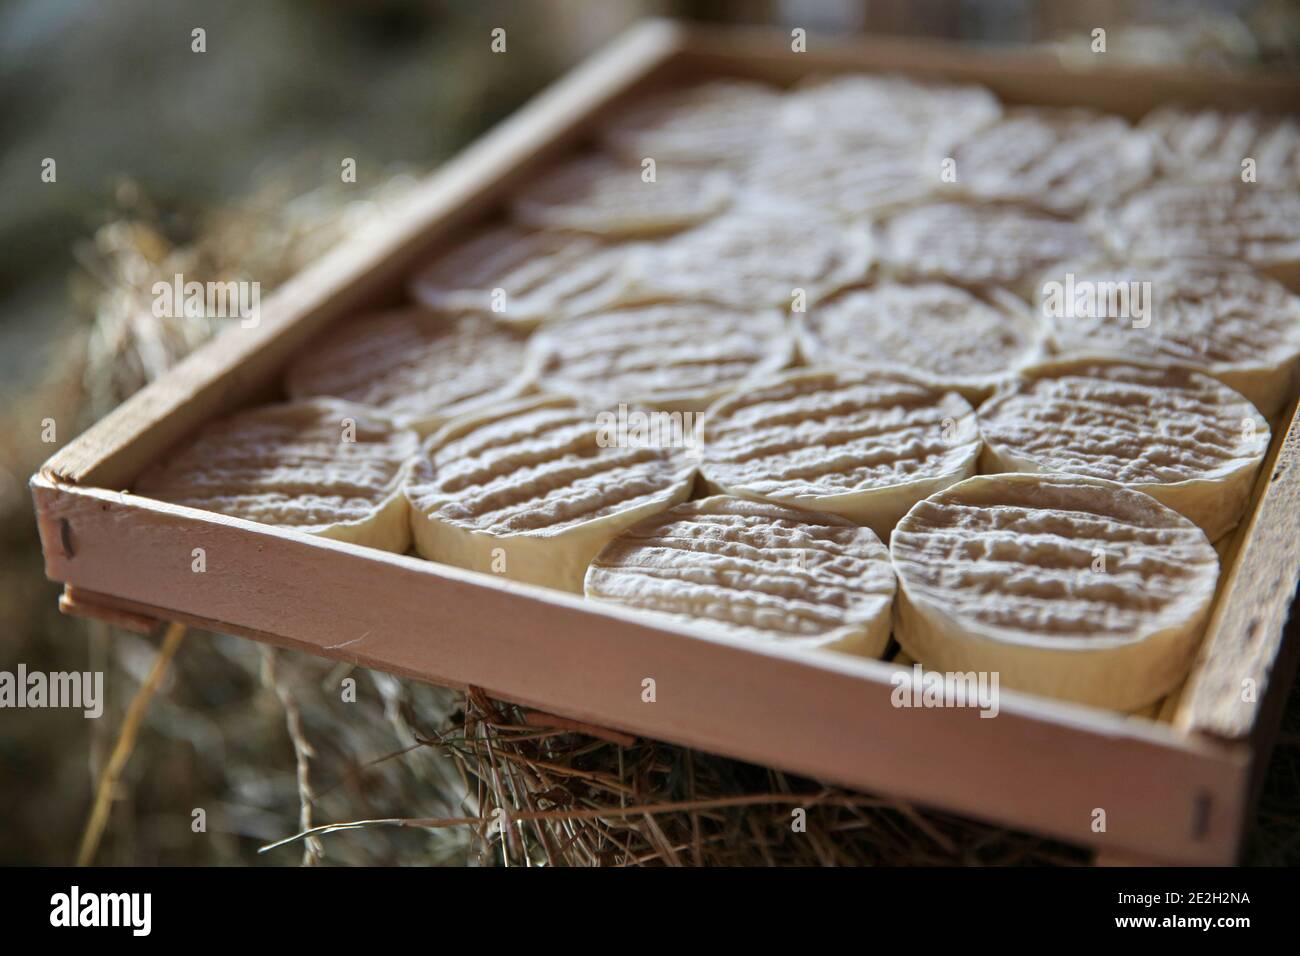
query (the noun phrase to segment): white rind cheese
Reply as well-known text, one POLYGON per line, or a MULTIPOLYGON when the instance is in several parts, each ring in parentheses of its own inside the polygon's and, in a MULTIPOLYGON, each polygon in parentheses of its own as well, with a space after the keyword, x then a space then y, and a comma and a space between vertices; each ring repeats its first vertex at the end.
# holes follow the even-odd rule
POLYGON ((1153 141, 1144 133, 1134 130, 1124 119, 1081 109, 1055 109, 1024 107, 1007 112, 1001 118, 959 139, 951 148, 958 188, 981 200, 1023 202, 1063 215, 1075 215, 1096 203, 1114 201, 1149 180, 1155 167, 1153 141))
POLYGON ((891 369, 796 372, 721 399, 707 410, 701 424, 701 472, 711 490, 830 513, 870 527, 885 541, 897 520, 919 499, 975 473, 980 444, 974 410, 958 393, 941 391, 915 378, 891 369))
POLYGON ((737 207, 698 227, 637 251, 629 260, 630 288, 623 301, 656 301, 666 299, 707 300, 739 309, 778 307, 789 309, 800 301, 808 305, 866 277, 874 257, 870 231, 864 224, 852 226, 810 211, 795 215, 776 206, 757 203, 737 207))
POLYGON ((654 178, 648 181, 642 165, 619 162, 605 156, 589 156, 569 161, 530 182, 515 197, 511 209, 515 220, 534 227, 572 230, 614 237, 647 236, 671 232, 700 223, 724 209, 730 199, 732 179, 723 172, 681 165, 655 163, 654 178))
POLYGON ((830 140, 799 141, 780 140, 764 146, 740 175, 741 187, 756 199, 788 207, 791 216, 810 209, 830 217, 854 222, 932 197, 940 183, 940 164, 915 146, 889 145, 855 149, 830 140))
POLYGON ((833 143, 847 150, 873 149, 883 145, 944 149, 952 139, 994 122, 1003 112, 998 99, 984 87, 920 83, 904 76, 853 74, 817 78, 796 87, 784 99, 777 122, 778 134, 795 142, 819 141, 833 143))
POLYGON ((897 526, 890 547, 899 582, 894 635, 904 649, 928 669, 949 672, 997 672, 1001 686, 1129 712, 1158 700, 1177 686, 1190 666, 1214 596, 1219 567, 1216 553, 1200 528, 1146 494, 1103 480, 1061 475, 1000 475, 971 478, 918 503, 897 526))
POLYGON ((1110 357, 1186 365, 1204 371, 1243 395, 1267 417, 1276 413, 1294 393, 1300 373, 1300 300, 1277 281, 1242 265, 1184 261, 1144 265, 1120 266, 1092 263, 1062 264, 1039 283, 1039 312, 1051 326, 1054 349, 1067 358, 1110 357), (1076 302, 1067 302, 1067 277, 1075 292, 1076 302))
POLYGON ((1091 217, 1092 228, 1104 236, 1116 255, 1128 262, 1161 263, 1171 259, 1237 260, 1248 264, 1282 282, 1294 291, 1300 289, 1300 189, 1271 187, 1263 184, 1208 185, 1196 183, 1166 182, 1143 189, 1115 206, 1098 208, 1091 217))
POLYGON ((411 542, 408 505, 400 489, 419 445, 415 432, 395 427, 387 418, 366 407, 327 398, 255 408, 206 426, 193 441, 165 456, 138 479, 134 488, 137 494, 186 506, 394 552, 404 552, 411 542))
POLYGON ((411 279, 408 291, 417 302, 436 311, 476 314, 526 329, 538 323, 603 307, 618 301, 627 286, 623 274, 632 242, 602 242, 594 237, 555 230, 535 230, 512 225, 486 227, 440 254, 411 279))
POLYGON ((390 416, 397 424, 425 435, 451 418, 477 411, 495 402, 516 397, 529 386, 524 373, 526 340, 511 329, 477 316, 454 316, 410 308, 355 318, 339 324, 292 363, 285 374, 286 389, 291 399, 330 396, 371 406, 390 416))
POLYGON ((775 89, 759 83, 736 80, 719 80, 675 89, 615 107, 598 134, 608 150, 635 164, 652 157, 658 163, 677 162, 712 166, 745 163, 758 147, 770 138, 769 127, 782 95, 775 89))
POLYGON ((1003 286, 1028 299, 1034 295, 1033 283, 1041 273, 1060 261, 1097 257, 1102 251, 1082 224, 1016 205, 948 202, 909 208, 886 218, 880 226, 879 256, 887 274, 906 280, 940 280, 970 288, 1003 286))
POLYGON ((794 339, 784 315, 777 309, 737 310, 707 302, 676 301, 606 310, 548 325, 530 339, 530 374, 544 391, 567 395, 606 408, 620 403, 649 405, 670 410, 699 412, 730 389, 754 382, 789 365, 794 359, 794 339))
POLYGON ((498 406, 489 412, 453 421, 425 441, 407 485, 416 551, 425 558, 534 584, 581 592, 585 569, 598 551, 623 529, 686 498, 693 488, 694 468, 681 449, 606 440, 597 410, 560 397, 542 396, 498 406))
POLYGON ((807 310, 798 325, 801 354, 810 366, 896 365, 933 383, 942 390, 956 390, 973 403, 985 399, 997 384, 1028 365, 1041 361, 1046 356, 1047 327, 1021 299, 996 287, 977 294, 936 281, 911 284, 885 281, 863 289, 852 289, 807 310))
POLYGON ((1163 174, 1169 177, 1205 183, 1241 183, 1246 159, 1253 160, 1255 182, 1261 185, 1300 188, 1300 124, 1292 116, 1272 115, 1256 111, 1227 112, 1210 109, 1191 109, 1171 106, 1158 108, 1147 114, 1138 126, 1155 140, 1158 164, 1163 174))
POLYGON ((1112 480, 1145 492, 1194 521, 1214 542, 1239 522, 1270 441, 1269 424, 1249 402, 1223 384, 1203 374, 1185 368, 1087 360, 1054 363, 1027 370, 1021 378, 1005 386, 977 411, 983 446, 981 472, 1058 472, 1112 480))
POLYGON ((726 496, 715 496, 683 503, 629 528, 603 548, 585 574, 586 597, 656 614, 751 640, 879 657, 889 642, 895 581, 887 550, 872 531, 833 516, 726 496))

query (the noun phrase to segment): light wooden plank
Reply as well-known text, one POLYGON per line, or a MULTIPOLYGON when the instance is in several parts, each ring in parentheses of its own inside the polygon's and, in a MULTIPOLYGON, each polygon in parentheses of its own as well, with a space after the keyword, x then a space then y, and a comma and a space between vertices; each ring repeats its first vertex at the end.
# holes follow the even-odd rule
POLYGON ((1294 665, 1289 659, 1279 657, 1285 633, 1284 627, 1300 576, 1300 410, 1293 402, 1283 420, 1291 423, 1262 468, 1253 512, 1239 536, 1236 557, 1220 585, 1220 597, 1207 628, 1206 635, 1173 720, 1180 729, 1232 739, 1246 739, 1256 726, 1260 709, 1269 699, 1283 697, 1294 665))
POLYGON ((104 623, 117 628, 145 635, 151 634, 165 618, 152 613, 142 613, 109 596, 102 596, 66 585, 58 603, 60 612, 67 615, 104 623))
POLYGON ((436 683, 480 686, 493 695, 581 721, 728 755, 1083 844, 1124 847, 1184 862, 1229 862, 1234 856, 1246 788, 1247 752, 1188 739, 1161 725, 1003 691, 999 717, 983 720, 971 709, 905 709, 892 706, 894 664, 743 642, 650 623, 628 611, 585 604, 582 599, 484 575, 99 489, 60 487, 39 476, 32 481, 49 576, 95 593, 121 597, 133 613, 170 617, 436 683), (192 548, 206 550, 207 572, 191 572, 192 548), (1107 833, 1091 832, 1095 808, 1107 810, 1107 833), (644 678, 656 680, 656 702, 642 701, 644 678))
MULTIPOLYGON (((792 52, 789 32, 764 27, 744 28, 693 25, 687 29, 678 68, 683 71, 749 77, 788 86, 810 73, 861 70, 898 73, 985 84, 1007 102, 1057 106, 1086 106, 1134 119, 1162 103, 1177 102, 1300 113, 1295 76, 1288 72, 1226 73, 1207 78, 1204 72, 1177 67, 1143 66, 1109 63, 1099 56, 1099 69, 1080 69, 1065 65, 1050 53, 962 46, 942 41, 894 38, 810 36, 806 53, 792 52)), ((1086 34, 1079 35, 1082 43, 1091 40, 1086 34)))

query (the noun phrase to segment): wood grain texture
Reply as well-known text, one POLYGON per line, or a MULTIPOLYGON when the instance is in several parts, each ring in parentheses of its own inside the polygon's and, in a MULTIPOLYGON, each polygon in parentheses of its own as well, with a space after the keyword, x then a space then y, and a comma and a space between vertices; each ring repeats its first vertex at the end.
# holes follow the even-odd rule
POLYGON ((1276 439, 1258 479, 1253 510, 1237 533, 1237 540, 1219 587, 1219 598, 1173 722, 1180 729, 1232 739, 1245 739, 1255 728, 1261 708, 1270 697, 1284 697, 1293 662, 1280 657, 1288 614, 1300 575, 1300 408, 1292 401, 1279 426, 1290 423, 1281 439, 1276 439))
POLYGON ((145 635, 150 634, 166 619, 150 613, 142 613, 123 604, 111 596, 98 595, 66 584, 58 602, 60 612, 67 615, 104 623, 117 628, 145 635))
POLYGON ((114 492, 56 484, 38 475, 32 482, 49 574, 139 617, 167 618, 449 686, 477 685, 492 695, 573 719, 724 754, 1086 845, 1120 846, 1181 862, 1224 863, 1233 860, 1246 790, 1248 754, 1243 748, 1199 742, 1165 726, 1003 691, 997 718, 984 719, 972 708, 904 708, 893 706, 895 664, 767 645, 655 623, 624 609, 594 607, 578 598, 485 575, 114 492), (194 547, 206 549, 206 572, 190 570, 194 547), (1093 811, 1106 810, 1107 831, 1092 832, 1093 811), (645 678, 655 680, 655 702, 642 700, 645 678), (58 547, 66 521, 72 556, 58 547))
POLYGON ((699 25, 688 29, 674 69, 689 74, 707 73, 763 80, 788 86, 809 74, 863 70, 984 84, 1007 103, 1052 106, 1085 106, 1135 119, 1155 106, 1175 102, 1230 108, 1239 107, 1287 113, 1300 113, 1296 79, 1287 72, 1206 74, 1175 67, 1115 65, 1098 56, 1096 69, 1072 69, 1049 52, 1007 50, 983 51, 942 41, 872 37, 841 38, 810 35, 806 53, 792 54, 790 32, 763 28, 725 28, 699 25))

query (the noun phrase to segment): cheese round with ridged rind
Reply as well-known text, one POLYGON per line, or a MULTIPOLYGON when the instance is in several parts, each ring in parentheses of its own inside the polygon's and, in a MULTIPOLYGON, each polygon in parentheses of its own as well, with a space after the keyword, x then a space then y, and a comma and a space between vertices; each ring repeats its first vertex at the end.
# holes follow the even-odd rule
POLYGON ((1116 205, 1096 209, 1091 218, 1092 228, 1102 234, 1118 256, 1129 262, 1161 263, 1174 259, 1236 260, 1246 263, 1284 283, 1294 291, 1300 290, 1300 188, 1274 188, 1263 184, 1211 185, 1196 183, 1165 182, 1143 189, 1116 205))
POLYGON ((1002 113, 998 99, 984 87, 922 83, 907 77, 883 74, 849 74, 830 77, 819 77, 796 87, 784 99, 777 122, 780 134, 798 141, 814 140, 838 143, 849 149, 872 148, 882 145, 941 148, 954 138, 995 121, 1002 113))
POLYGON ((1137 128, 1153 137, 1158 165, 1164 176, 1206 183, 1236 183, 1241 181, 1245 161, 1249 159, 1254 165, 1255 182, 1263 185, 1300 188, 1300 123, 1293 117, 1254 111, 1227 111, 1168 106, 1155 109, 1143 117, 1137 128))
POLYGON ((529 385, 524 376, 526 339, 511 329, 477 316, 455 316, 413 308, 360 316, 339 324, 290 364, 285 377, 286 389, 292 399, 330 396, 371 406, 387 414, 399 425, 426 434, 449 419, 519 395, 529 385))
POLYGON ((885 541, 898 519, 919 499, 975 473, 980 444, 974 410, 958 393, 942 391, 920 380, 893 369, 798 371, 721 399, 707 410, 701 423, 701 473, 713 491, 831 513, 870 527, 885 541))
POLYGON ((865 278, 872 263, 872 240, 866 225, 851 226, 810 211, 793 216, 789 211, 759 203, 735 207, 705 224, 638 251, 629 260, 630 289, 624 301, 655 301, 667 299, 707 300, 740 309, 764 307, 790 308, 794 303, 813 304, 837 290, 865 278))
POLYGON ((1197 523, 1214 542, 1239 522, 1270 441, 1269 424, 1245 398, 1209 376, 1187 368, 1085 360, 1052 363, 1029 369, 979 408, 978 419, 983 442, 982 473, 1023 471, 1067 473, 1116 481, 1147 493, 1197 523))
POLYGON ((614 108, 599 132, 600 140, 612 152, 636 164, 653 157, 657 163, 678 162, 713 166, 743 163, 770 135, 769 128, 782 96, 778 90, 763 84, 740 80, 716 80, 664 91, 614 108))
POLYGON ((1214 596, 1219 568, 1216 552, 1198 526, 1144 493, 1104 480, 1064 475, 1009 474, 969 478, 918 503, 900 522, 889 545, 899 583, 894 635, 906 652, 927 668, 944 672, 997 672, 1000 686, 1128 712, 1156 701, 1176 687, 1189 668, 1214 596))
POLYGON ((757 199, 788 208, 792 216, 810 208, 823 215, 852 222, 883 214, 893 209, 930 198, 939 184, 938 164, 915 145, 881 145, 857 149, 832 141, 777 140, 764 146, 739 175, 741 186, 757 199))
POLYGON ((934 279, 972 288, 1001 285, 1027 298, 1032 297, 1032 283, 1042 271, 1063 260, 1096 257, 1102 251, 1082 224, 1016 205, 949 202, 926 205, 904 210, 885 219, 880 228, 879 254, 887 274, 909 280, 934 279))
POLYGON ((1294 393, 1300 373, 1300 300, 1280 283, 1247 267, 1227 263, 1174 261, 1148 265, 1062 264, 1039 283, 1038 310, 1051 327, 1054 349, 1067 358, 1112 357, 1187 365, 1205 372, 1248 398, 1266 417, 1274 414, 1294 393), (1076 290, 1085 288, 1095 299, 1092 307, 1052 301, 1054 294, 1064 296, 1067 275, 1076 290), (1127 309, 1110 307, 1112 295, 1117 303, 1130 302, 1127 309), (1135 299, 1145 296, 1138 311, 1135 299))
POLYGON ((682 448, 652 445, 641 436, 604 426, 602 411, 557 396, 541 396, 500 405, 487 412, 451 422, 424 442, 405 490, 411 505, 415 549, 425 558, 530 583, 580 592, 586 568, 597 552, 623 529, 686 498, 692 490, 695 469, 682 448))
POLYGON ((439 311, 476 314, 526 329, 548 320, 600 308, 616 302, 627 285, 623 273, 632 242, 602 242, 594 237, 556 230, 537 230, 514 225, 484 227, 462 242, 448 248, 412 277, 408 288, 413 299, 428 308, 439 311))
POLYGON ((959 139, 951 148, 958 188, 980 200, 1019 202, 1040 207, 1062 215, 1074 215, 1097 203, 1116 200, 1149 180, 1155 168, 1153 139, 1134 129, 1123 119, 1082 109, 1056 109, 1025 107, 1006 112, 1001 118, 959 139))
POLYGON ((714 496, 682 503, 628 529, 604 547, 585 573, 586 597, 656 614, 756 641, 774 641, 786 646, 828 649, 879 658, 889 642, 895 581, 888 553, 874 533, 835 516, 727 496, 714 496))
POLYGON ((539 228, 565 229, 617 237, 630 237, 668 233, 700 223, 725 208, 731 196, 732 178, 719 171, 668 163, 656 164, 653 179, 647 180, 645 168, 597 155, 573 159, 535 178, 515 195, 511 207, 515 220, 539 228))
POLYGON ((191 442, 169 453, 136 480, 134 493, 168 502, 395 552, 405 552, 411 539, 408 507, 400 489, 418 448, 418 436, 367 407, 328 398, 258 407, 208 425, 191 442))
POLYGON ((794 339, 784 315, 776 309, 737 310, 705 302, 673 301, 601 311, 551 324, 530 339, 530 377, 535 377, 542 389, 608 408, 619 403, 648 405, 671 410, 700 412, 724 393, 787 367, 794 359, 794 339))
POLYGON ((817 366, 896 365, 928 380, 944 390, 956 390, 973 403, 984 399, 997 384, 1022 368, 1044 359, 1048 328, 1021 299, 996 287, 976 294, 959 287, 937 282, 899 283, 886 281, 861 289, 851 289, 808 310, 798 325, 801 352, 808 364, 817 366))

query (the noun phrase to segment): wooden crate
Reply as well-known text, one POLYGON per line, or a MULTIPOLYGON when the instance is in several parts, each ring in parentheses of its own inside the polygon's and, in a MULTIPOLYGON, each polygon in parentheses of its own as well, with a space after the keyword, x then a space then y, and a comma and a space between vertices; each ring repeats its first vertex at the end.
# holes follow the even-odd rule
POLYGON ((1220 591, 1199 658, 1183 692, 1147 716, 1130 716, 1004 691, 1000 717, 982 720, 972 709, 898 709, 890 704, 897 664, 745 643, 641 619, 626 611, 482 574, 142 498, 125 491, 145 465, 213 417, 274 395, 285 360, 332 322, 361 309, 398 302, 405 275, 463 227, 491 212, 518 181, 579 141, 611 104, 667 81, 702 75, 746 76, 787 84, 810 73, 843 69, 893 71, 983 83, 1008 102, 1088 105, 1133 117, 1167 100, 1295 110, 1297 85, 1281 78, 1204 77, 1163 70, 1115 69, 1073 75, 1049 58, 892 41, 810 42, 807 53, 793 53, 785 33, 714 30, 650 20, 547 90, 431 177, 396 220, 351 241, 287 283, 264 305, 258 328, 233 327, 54 455, 31 481, 48 576, 66 584, 62 608, 139 629, 172 619, 439 684, 480 687, 495 696, 593 723, 745 759, 1097 848, 1115 859, 1218 864, 1235 860, 1300 642, 1283 634, 1300 567, 1300 430, 1294 401, 1275 423, 1275 438, 1246 520, 1226 545, 1220 591), (191 551, 206 549, 207 572, 191 572, 191 551), (656 680, 656 701, 642 702, 642 680, 656 680), (1105 832, 1092 829, 1097 808, 1106 812, 1105 832))

